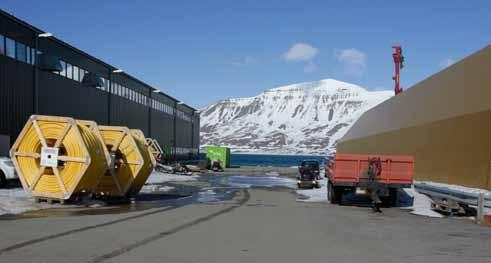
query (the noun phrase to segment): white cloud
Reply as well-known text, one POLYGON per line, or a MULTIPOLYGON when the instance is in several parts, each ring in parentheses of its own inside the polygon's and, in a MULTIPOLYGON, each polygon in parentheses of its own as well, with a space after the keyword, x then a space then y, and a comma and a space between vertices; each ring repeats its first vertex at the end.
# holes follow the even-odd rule
POLYGON ((309 44, 305 43, 297 43, 293 45, 292 45, 289 50, 281 55, 281 58, 286 61, 310 61, 319 54, 319 49, 309 44))
POLYGON ((439 65, 441 68, 445 68, 450 66, 456 62, 456 60, 451 57, 448 57, 444 59, 439 63, 439 65))
POLYGON ((335 57, 343 66, 345 74, 358 77, 364 74, 366 67, 367 59, 367 55, 363 52, 354 48, 348 49, 335 50, 335 57))

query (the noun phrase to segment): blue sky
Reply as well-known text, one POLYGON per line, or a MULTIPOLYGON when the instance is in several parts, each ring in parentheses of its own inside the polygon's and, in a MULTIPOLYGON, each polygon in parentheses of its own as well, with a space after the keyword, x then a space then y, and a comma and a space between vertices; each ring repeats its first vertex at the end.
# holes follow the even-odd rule
POLYGON ((2 0, 1 8, 77 47, 182 100, 192 106, 200 108, 222 98, 253 96, 266 89, 286 84, 332 78, 357 84, 369 89, 392 89, 393 62, 391 56, 393 43, 404 47, 406 63, 401 80, 404 87, 409 87, 444 68, 446 64, 457 61, 491 43, 491 1, 287 1, 184 1, 32 1, 2 0))

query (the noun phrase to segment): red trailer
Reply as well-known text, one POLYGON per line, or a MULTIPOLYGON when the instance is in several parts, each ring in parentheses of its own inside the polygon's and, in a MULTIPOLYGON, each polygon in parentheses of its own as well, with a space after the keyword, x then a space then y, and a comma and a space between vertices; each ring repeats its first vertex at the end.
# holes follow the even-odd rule
POLYGON ((331 203, 335 204, 341 202, 342 196, 345 192, 355 192, 362 191, 367 192, 371 195, 373 202, 377 201, 378 196, 385 198, 390 205, 395 205, 397 198, 397 189, 410 187, 413 182, 414 158, 410 156, 380 155, 368 155, 346 154, 337 153, 334 158, 326 162, 326 175, 329 179, 328 188, 328 198, 331 203))

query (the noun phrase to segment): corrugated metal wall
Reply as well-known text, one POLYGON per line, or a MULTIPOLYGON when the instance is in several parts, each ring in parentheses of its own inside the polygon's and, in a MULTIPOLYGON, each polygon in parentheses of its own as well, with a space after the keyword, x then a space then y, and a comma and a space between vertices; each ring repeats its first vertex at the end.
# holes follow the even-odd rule
MULTIPOLYGON (((38 70, 38 114, 68 116, 80 119, 93 120, 102 125, 119 125, 141 129, 146 135, 157 139, 161 145, 167 147, 176 153, 176 149, 180 149, 180 156, 184 151, 192 151, 192 148, 198 148, 194 142, 195 138, 199 138, 199 126, 173 115, 179 112, 175 109, 178 101, 164 94, 152 92, 156 89, 124 73, 113 73, 115 68, 56 39, 50 38, 38 38, 38 47, 41 52, 58 57, 65 62, 84 70, 99 75, 107 82, 116 83, 125 87, 126 91, 137 93, 138 97, 131 99, 115 92, 115 88, 109 93, 109 87, 88 87, 82 84, 80 80, 71 79, 61 75, 46 71, 38 70), (166 110, 153 108, 150 99, 166 105, 166 110)), ((11 136, 11 142, 15 139, 29 116, 35 112, 34 106, 35 74, 33 65, 0 54, 0 134, 11 136)), ((0 10, 0 34, 33 48, 36 44, 35 37, 41 31, 14 17, 0 10)), ((191 116, 195 110, 185 105, 179 105, 179 110, 191 116)))
POLYGON ((337 152, 367 154, 390 154, 411 155, 415 157, 415 177, 420 180, 426 180, 452 184, 491 189, 491 110, 491 104, 489 100, 491 96, 491 45, 479 51, 419 83, 413 87, 364 113, 337 145, 337 152))
POLYGON ((4 56, 0 56, 0 134, 9 135, 11 136, 11 143, 15 138, 17 133, 21 130, 28 118, 33 113, 33 87, 32 83, 33 73, 33 68, 29 65, 4 56))

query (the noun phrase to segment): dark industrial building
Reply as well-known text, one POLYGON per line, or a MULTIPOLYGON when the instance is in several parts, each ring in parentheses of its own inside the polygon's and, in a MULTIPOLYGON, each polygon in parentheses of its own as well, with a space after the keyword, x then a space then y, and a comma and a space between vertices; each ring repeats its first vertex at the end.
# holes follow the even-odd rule
MULTIPOLYGON (((0 136, 4 144, 13 143, 29 116, 35 114, 66 116, 82 119, 93 120, 102 125, 118 125, 141 129, 147 137, 156 138, 171 158, 188 158, 198 156, 199 146, 199 115, 195 109, 106 63, 1 10, 0 11, 0 136)), ((0 154, 7 154, 3 148, 0 154)))

